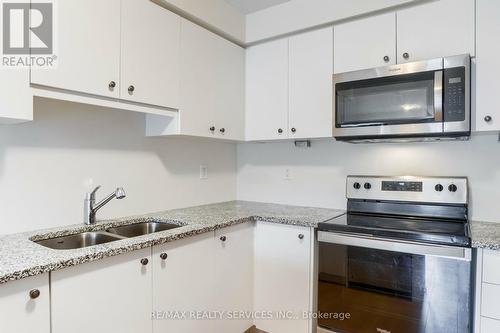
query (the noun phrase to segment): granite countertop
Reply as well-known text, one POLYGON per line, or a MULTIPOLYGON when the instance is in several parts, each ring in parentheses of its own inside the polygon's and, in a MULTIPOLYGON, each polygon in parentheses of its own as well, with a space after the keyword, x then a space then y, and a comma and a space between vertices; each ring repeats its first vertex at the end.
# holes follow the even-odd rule
POLYGON ((490 222, 485 222, 473 221, 471 224, 471 229, 472 247, 479 248, 494 250, 500 250, 500 223, 490 222))
POLYGON ((241 201, 232 201, 216 204, 206 205, 165 211, 132 217, 101 221, 91 226, 81 224, 9 235, 0 236, 0 284, 100 259, 144 248, 211 231, 237 224, 259 220, 270 222, 311 227, 316 227, 318 223, 342 215, 345 211, 338 210, 241 201), (55 250, 44 247, 31 241, 64 236, 87 231, 99 231, 115 226, 144 222, 149 221, 167 222, 181 225, 181 227, 148 235, 114 241, 109 243, 73 250, 55 250))

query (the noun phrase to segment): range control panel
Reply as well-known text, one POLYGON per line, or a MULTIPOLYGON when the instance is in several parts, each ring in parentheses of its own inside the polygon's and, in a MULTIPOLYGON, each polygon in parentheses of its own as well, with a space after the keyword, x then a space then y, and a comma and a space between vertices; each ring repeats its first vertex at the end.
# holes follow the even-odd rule
POLYGON ((463 177, 419 177, 409 176, 395 177, 373 176, 349 176, 347 179, 346 195, 348 199, 380 200, 383 201, 404 201, 413 202, 436 203, 467 204, 468 195, 467 178, 463 177))

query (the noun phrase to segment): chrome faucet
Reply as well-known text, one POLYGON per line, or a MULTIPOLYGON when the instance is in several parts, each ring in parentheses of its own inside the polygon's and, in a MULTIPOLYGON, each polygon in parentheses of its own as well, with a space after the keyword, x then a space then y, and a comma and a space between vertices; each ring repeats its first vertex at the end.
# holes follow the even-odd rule
POLYGON ((114 198, 118 199, 122 199, 126 197, 124 189, 120 187, 118 188, 112 193, 106 197, 96 204, 95 194, 99 190, 101 186, 97 186, 92 192, 86 194, 84 202, 84 222, 87 226, 95 223, 96 212, 114 198))

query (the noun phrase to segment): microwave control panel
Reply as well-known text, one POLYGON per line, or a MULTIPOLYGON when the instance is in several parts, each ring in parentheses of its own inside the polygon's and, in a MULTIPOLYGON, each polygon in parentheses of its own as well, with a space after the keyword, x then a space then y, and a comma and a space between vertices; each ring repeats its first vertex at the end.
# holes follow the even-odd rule
POLYGON ((445 122, 461 121, 465 121, 465 112, 466 108, 465 101, 465 67, 457 67, 455 68, 449 68, 444 70, 444 94, 443 117, 445 122))

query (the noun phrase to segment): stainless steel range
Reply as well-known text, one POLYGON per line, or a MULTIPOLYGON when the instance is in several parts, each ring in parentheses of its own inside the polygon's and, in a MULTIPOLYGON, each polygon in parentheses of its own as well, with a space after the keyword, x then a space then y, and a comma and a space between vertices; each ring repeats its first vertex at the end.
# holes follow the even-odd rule
POLYGON ((472 332, 473 264, 468 218, 468 195, 467 178, 398 177, 377 177, 351 176, 347 179, 347 214, 320 224, 318 230, 319 248, 318 301, 319 320, 318 325, 327 331, 357 333, 372 332, 377 333, 472 332))

